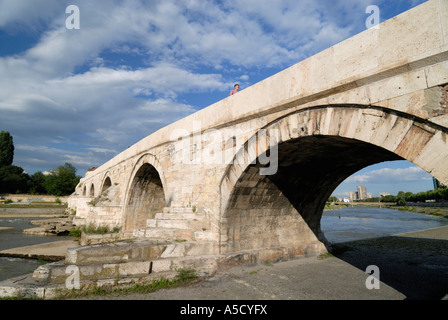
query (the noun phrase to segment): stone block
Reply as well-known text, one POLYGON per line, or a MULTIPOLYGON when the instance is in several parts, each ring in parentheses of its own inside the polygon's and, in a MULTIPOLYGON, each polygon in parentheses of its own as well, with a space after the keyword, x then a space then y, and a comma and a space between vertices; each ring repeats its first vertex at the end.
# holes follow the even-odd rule
POLYGON ((395 65, 401 61, 405 62, 403 57, 412 57, 425 52, 433 48, 440 47, 443 43, 441 26, 438 15, 433 13, 438 12, 438 0, 434 1, 428 1, 416 8, 418 10, 410 10, 384 22, 379 27, 380 35, 379 33, 380 66, 385 67, 391 65, 395 65))
POLYGON ((416 157, 420 154, 421 150, 425 147, 429 140, 433 137, 433 133, 428 131, 421 127, 414 124, 404 137, 399 146, 395 149, 395 153, 410 161, 413 161, 415 157, 416 157))
POLYGON ((175 220, 158 220, 156 224, 156 227, 159 228, 178 229, 189 229, 189 222, 184 220, 180 220, 179 219, 175 220))
POLYGON ((161 258, 168 258, 179 257, 184 256, 185 252, 185 245, 181 243, 177 244, 173 244, 167 245, 167 246, 164 252, 162 253, 161 258))
POLYGON ((258 256, 258 261, 259 263, 272 262, 276 262, 280 261, 284 258, 284 254, 282 249, 264 249, 259 251, 258 256))
POLYGON ((448 83, 448 61, 444 61, 437 64, 429 66, 426 71, 427 83, 429 88, 441 85, 448 83))
POLYGON ((333 46, 335 66, 335 81, 340 81, 346 79, 357 79, 354 77, 378 68, 379 64, 379 30, 377 29, 371 28, 344 41, 333 46))
POLYGON ((163 259, 165 260, 157 260, 153 261, 152 270, 155 273, 159 272, 163 272, 170 271, 171 269, 171 260, 167 259, 163 259))
POLYGON ((134 229, 133 232, 133 237, 145 237, 146 235, 146 228, 137 228, 139 229, 134 229))
POLYGON ((194 234, 194 240, 199 241, 216 241, 218 236, 219 235, 215 232, 209 231, 195 231, 194 234))
POLYGON ((369 99, 371 104, 375 104, 379 102, 414 92, 420 90, 426 89, 427 85, 425 71, 420 69, 421 70, 410 71, 405 73, 390 77, 386 79, 375 82, 368 85, 369 99))
POLYGON ((155 219, 147 219, 146 222, 146 227, 154 228, 157 227, 157 220, 155 219))
POLYGON ((122 263, 118 265, 118 271, 120 276, 125 276, 141 274, 148 274, 150 270, 150 266, 152 262, 148 261, 144 261, 142 262, 134 262, 122 263))

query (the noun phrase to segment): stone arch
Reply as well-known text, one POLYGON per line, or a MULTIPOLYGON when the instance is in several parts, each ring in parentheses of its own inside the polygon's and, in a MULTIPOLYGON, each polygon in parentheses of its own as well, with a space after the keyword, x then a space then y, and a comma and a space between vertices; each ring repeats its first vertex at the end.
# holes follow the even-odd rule
POLYGON ((90 197, 94 197, 95 195, 95 188, 93 183, 91 183, 89 191, 89 195, 90 197))
POLYGON ((276 120, 265 127, 266 135, 250 139, 239 151, 223 176, 220 186, 221 198, 220 227, 220 247, 222 253, 235 252, 243 250, 282 247, 302 243, 326 243, 325 238, 320 229, 320 222, 325 202, 337 186, 348 177, 362 168, 379 162, 404 159, 412 162, 431 174, 443 183, 448 183, 448 165, 447 130, 428 121, 386 109, 356 105, 338 105, 312 108, 295 112, 276 120), (261 175, 259 171, 268 165, 255 161, 275 151, 279 160, 270 162, 277 167, 274 175, 261 175))
POLYGON ((83 187, 82 196, 86 196, 87 192, 87 187, 84 185, 83 187))
POLYGON ((162 211, 166 205, 166 201, 164 187, 164 179, 160 164, 156 158, 150 154, 144 154, 135 164, 127 186, 122 223, 125 231, 131 231, 137 228, 141 228, 146 226, 146 220, 154 218, 155 214, 162 211))
POLYGON ((112 182, 109 173, 106 173, 105 175, 102 183, 101 194, 106 191, 106 190, 112 186, 112 182))

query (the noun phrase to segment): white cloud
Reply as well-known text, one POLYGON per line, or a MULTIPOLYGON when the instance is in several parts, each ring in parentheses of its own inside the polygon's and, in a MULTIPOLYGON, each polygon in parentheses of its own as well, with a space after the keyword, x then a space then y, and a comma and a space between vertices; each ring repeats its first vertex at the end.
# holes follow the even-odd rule
POLYGON ((60 0, 50 0, 28 1, 6 0, 0 0, 0 27, 6 27, 23 29, 24 28, 34 28, 45 22, 48 22, 58 11, 62 12, 63 8, 65 8, 60 0))
POLYGON ((384 168, 367 172, 363 174, 358 175, 354 175, 345 180, 346 182, 351 183, 365 184, 370 183, 406 182, 415 181, 427 181, 432 179, 430 175, 427 172, 416 166, 405 168, 384 168))
POLYGON ((122 86, 133 87, 136 93, 146 92, 142 88, 149 89, 155 92, 168 94, 193 90, 217 90, 223 87, 222 76, 217 74, 200 74, 194 73, 170 64, 158 64, 157 66, 149 68, 136 70, 131 70, 104 68, 93 68, 89 71, 83 74, 74 75, 67 78, 47 81, 51 85, 60 85, 68 87, 84 87, 97 86, 118 87, 122 86))

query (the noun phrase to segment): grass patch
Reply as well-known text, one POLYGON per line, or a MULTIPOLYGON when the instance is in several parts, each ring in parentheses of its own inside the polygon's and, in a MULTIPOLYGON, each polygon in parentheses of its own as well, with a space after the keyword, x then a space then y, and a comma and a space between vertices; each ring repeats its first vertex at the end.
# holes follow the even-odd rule
POLYGON ((326 253, 324 253, 318 256, 319 261, 320 260, 323 260, 329 258, 334 257, 334 255, 332 253, 328 252, 326 253))
POLYGON ((180 268, 180 269, 175 270, 177 271, 177 280, 179 280, 181 282, 189 282, 194 280, 198 278, 197 273, 196 275, 196 270, 191 268, 185 269, 180 268))
POLYGON ((247 274, 251 275, 255 275, 258 274, 258 271, 254 270, 256 271, 252 271, 247 274))
POLYGON ((120 231, 120 227, 116 227, 109 228, 106 226, 96 226, 93 224, 89 224, 89 225, 76 228, 73 228, 70 232, 70 236, 80 237, 82 232, 86 233, 87 234, 100 234, 113 233, 117 233, 120 231))
POLYGON ((81 298, 85 298, 90 296, 125 295, 134 293, 139 294, 146 294, 158 291, 157 290, 174 288, 190 284, 198 279, 198 275, 194 269, 177 269, 177 275, 173 280, 162 278, 158 280, 153 280, 150 282, 135 283, 128 285, 103 286, 99 287, 95 285, 86 286, 78 290, 73 289, 60 292, 57 300, 81 298))

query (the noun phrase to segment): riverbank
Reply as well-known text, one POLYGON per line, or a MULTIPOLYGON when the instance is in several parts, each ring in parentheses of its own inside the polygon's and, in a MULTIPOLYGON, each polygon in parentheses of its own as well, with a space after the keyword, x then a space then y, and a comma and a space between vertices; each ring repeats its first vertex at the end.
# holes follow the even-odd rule
POLYGON ((448 207, 437 207, 427 206, 429 207, 421 206, 392 206, 389 208, 403 211, 419 213, 430 216, 439 217, 448 219, 448 207))
POLYGON ((29 204, 23 203, 14 203, 10 204, 0 204, 0 218, 57 218, 67 216, 66 211, 67 206, 62 204, 54 203, 33 203, 29 204))
POLYGON ((70 248, 79 246, 78 241, 76 240, 64 240, 60 241, 57 241, 33 245, 27 246, 4 250, 0 251, 0 257, 8 257, 23 258, 38 259, 46 261, 60 261, 65 259, 66 251, 70 248))
POLYGON ((437 207, 432 205, 424 206, 426 205, 414 206, 411 205, 407 206, 399 206, 395 204, 385 203, 370 203, 366 202, 360 203, 352 202, 354 203, 346 203, 342 204, 338 203, 334 204, 326 204, 324 210, 325 211, 331 211, 355 206, 368 207, 375 207, 392 209, 402 211, 424 214, 425 215, 444 218, 448 219, 448 207, 437 207))

